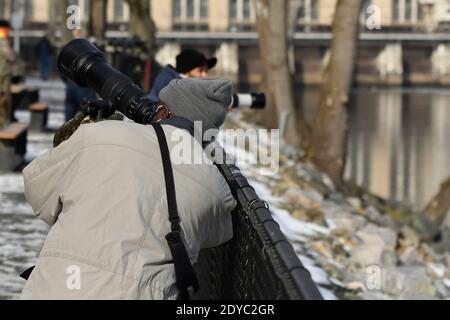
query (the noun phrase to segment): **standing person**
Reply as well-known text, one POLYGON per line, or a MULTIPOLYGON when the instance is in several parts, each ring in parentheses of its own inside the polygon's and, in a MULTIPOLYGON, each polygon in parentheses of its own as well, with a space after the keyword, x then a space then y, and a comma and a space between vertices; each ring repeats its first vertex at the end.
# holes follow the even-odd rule
POLYGON ((46 35, 42 37, 36 46, 36 55, 39 59, 40 73, 41 79, 45 81, 49 79, 52 69, 52 62, 53 48, 50 41, 46 35))
POLYGON ((92 100, 96 99, 96 92, 89 88, 82 88, 80 87, 70 80, 65 80, 66 84, 65 112, 65 121, 68 121, 74 117, 78 113, 81 103, 85 100, 92 100))
POLYGON ((211 58, 207 58, 201 53, 193 49, 184 49, 176 58, 176 69, 171 65, 165 66, 157 78, 150 93, 150 99, 153 101, 158 101, 160 91, 168 85, 172 80, 186 78, 205 78, 208 76, 208 72, 216 66, 217 62, 217 58, 213 57, 211 58))
POLYGON ((51 151, 35 160, 24 170, 25 194, 37 216, 51 226, 42 251, 22 293, 22 299, 130 299, 179 299, 178 274, 169 242, 169 231, 176 229, 186 250, 187 263, 195 264, 201 249, 216 247, 230 240, 233 235, 231 214, 237 204, 228 185, 216 166, 206 159, 194 122, 201 122, 203 132, 220 127, 225 120, 227 108, 232 101, 232 86, 230 80, 214 79, 184 79, 173 81, 162 91, 157 113, 152 122, 161 124, 155 128, 126 121, 105 121, 81 125, 70 138, 51 151), (166 137, 168 149, 164 156, 172 158, 172 183, 168 183, 159 142, 162 135, 166 137), (180 147, 195 159, 204 158, 203 163, 186 163, 178 159, 180 147))

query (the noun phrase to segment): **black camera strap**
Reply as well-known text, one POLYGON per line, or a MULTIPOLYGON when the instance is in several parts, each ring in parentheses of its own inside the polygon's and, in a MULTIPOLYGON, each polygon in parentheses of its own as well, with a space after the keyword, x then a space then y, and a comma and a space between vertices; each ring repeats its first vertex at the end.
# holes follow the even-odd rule
POLYGON ((156 122, 153 126, 157 135, 163 164, 165 182, 168 208, 169 214, 169 220, 171 223, 171 232, 166 235, 166 239, 170 249, 174 261, 176 280, 176 284, 181 293, 181 300, 189 300, 199 290, 199 283, 191 263, 185 246, 181 238, 181 234, 180 219, 177 208, 175 186, 173 173, 167 141, 163 130, 160 124, 156 122))
MULTIPOLYGON (((169 220, 171 223, 171 232, 166 235, 166 239, 170 249, 174 261, 176 280, 176 284, 181 294, 181 300, 189 300, 199 290, 199 283, 191 263, 184 244, 181 238, 181 234, 180 219, 178 213, 173 172, 166 138, 162 126, 158 123, 153 125, 158 139, 163 165, 169 216, 169 220)), ((19 276, 27 280, 35 267, 31 267, 19 276)))

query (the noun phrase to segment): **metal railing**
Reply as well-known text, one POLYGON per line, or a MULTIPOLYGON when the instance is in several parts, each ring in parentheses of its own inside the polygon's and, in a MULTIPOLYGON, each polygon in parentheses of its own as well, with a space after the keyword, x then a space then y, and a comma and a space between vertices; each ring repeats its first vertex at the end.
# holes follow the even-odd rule
POLYGON ((308 271, 299 260, 292 246, 287 240, 281 231, 278 224, 274 221, 266 203, 258 197, 254 189, 236 166, 224 165, 217 166, 227 181, 238 203, 237 207, 233 214, 233 224, 234 236, 231 241, 219 247, 201 251, 196 269, 200 284, 200 290, 195 299, 230 300, 321 300, 322 298, 308 271))

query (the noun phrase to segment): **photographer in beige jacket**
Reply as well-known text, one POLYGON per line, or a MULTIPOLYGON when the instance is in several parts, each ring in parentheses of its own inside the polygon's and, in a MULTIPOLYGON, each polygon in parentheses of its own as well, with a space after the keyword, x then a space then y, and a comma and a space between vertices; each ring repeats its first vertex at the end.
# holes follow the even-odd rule
MULTIPOLYGON (((165 236, 170 230, 163 167, 157 138, 153 127, 124 121, 103 121, 96 123, 83 125, 64 143, 33 161, 24 171, 25 193, 37 216, 51 226, 37 263, 22 293, 22 299, 177 299, 179 293, 176 286, 173 261, 165 236)), ((196 263, 200 249, 218 246, 232 238, 231 214, 236 204, 227 184, 215 165, 210 162, 201 164, 176 164, 172 162, 177 200, 183 238, 191 262, 196 263)), ((198 146, 190 151, 204 153, 200 141, 194 140, 193 121, 202 121, 203 129, 217 128, 222 125, 232 98, 231 84, 228 80, 184 79, 172 81, 161 93, 161 109, 158 115, 168 141, 169 150, 173 149, 177 142, 171 139, 175 131, 185 139, 198 146)))

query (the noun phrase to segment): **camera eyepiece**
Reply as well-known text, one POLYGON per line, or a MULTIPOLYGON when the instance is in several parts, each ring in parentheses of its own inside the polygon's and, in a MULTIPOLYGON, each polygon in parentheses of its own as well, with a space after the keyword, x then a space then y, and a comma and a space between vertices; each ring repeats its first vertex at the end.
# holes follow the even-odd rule
POLYGON ((104 100, 110 100, 115 109, 121 112, 129 118, 138 123, 143 124, 150 124, 156 112, 155 104, 146 96, 142 89, 137 86, 126 76, 109 65, 103 53, 91 43, 84 39, 75 39, 68 43, 62 50, 59 56, 57 65, 60 72, 81 87, 89 87, 96 91, 104 100))

